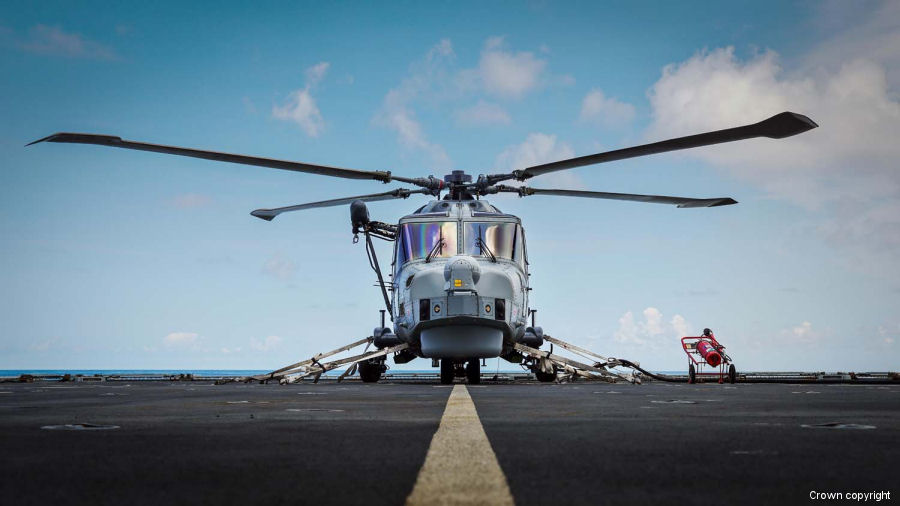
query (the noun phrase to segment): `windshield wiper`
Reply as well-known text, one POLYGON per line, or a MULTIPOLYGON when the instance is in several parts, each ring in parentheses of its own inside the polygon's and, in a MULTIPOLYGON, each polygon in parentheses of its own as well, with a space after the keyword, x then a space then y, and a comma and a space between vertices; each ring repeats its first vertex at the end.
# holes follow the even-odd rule
POLYGON ((444 240, 442 236, 442 227, 440 230, 439 240, 435 244, 425 259, 426 263, 430 263, 433 258, 439 251, 442 252, 444 244, 444 240))
POLYGON ((482 238, 482 230, 480 225, 479 227, 479 235, 477 239, 476 244, 480 250, 480 254, 484 255, 486 251, 493 262, 496 263, 497 260, 496 257, 490 249, 482 238))

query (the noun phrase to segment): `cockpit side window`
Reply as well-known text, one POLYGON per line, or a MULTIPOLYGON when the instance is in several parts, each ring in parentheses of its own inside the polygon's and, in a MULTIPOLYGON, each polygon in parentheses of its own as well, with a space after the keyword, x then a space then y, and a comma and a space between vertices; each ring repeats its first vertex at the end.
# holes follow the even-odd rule
POLYGON ((525 269, 528 263, 527 248, 524 233, 524 229, 520 226, 519 226, 516 239, 515 254, 515 260, 525 269))
POLYGON ((432 258, 451 257, 457 254, 457 222, 435 222, 407 223, 400 226, 395 263, 398 270, 408 261, 425 258, 434 250, 432 258))

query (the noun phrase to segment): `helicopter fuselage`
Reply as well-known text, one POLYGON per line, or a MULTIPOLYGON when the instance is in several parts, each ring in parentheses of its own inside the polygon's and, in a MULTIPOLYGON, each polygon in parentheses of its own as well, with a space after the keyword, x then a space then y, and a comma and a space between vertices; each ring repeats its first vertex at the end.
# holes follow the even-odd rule
POLYGON ((514 342, 521 338, 526 329, 528 310, 528 266, 524 234, 519 217, 502 213, 484 200, 443 200, 433 201, 399 221, 393 261, 393 287, 394 330, 399 340, 408 343, 418 356, 430 358, 470 359, 498 357, 510 351, 514 342))

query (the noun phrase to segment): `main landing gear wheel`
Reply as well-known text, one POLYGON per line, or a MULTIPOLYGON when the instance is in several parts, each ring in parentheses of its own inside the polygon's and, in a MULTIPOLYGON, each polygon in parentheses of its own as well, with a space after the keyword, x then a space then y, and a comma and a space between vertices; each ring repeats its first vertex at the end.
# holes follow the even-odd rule
POLYGON ((734 384, 736 381, 736 369, 733 363, 729 365, 728 373, 728 377, 729 383, 734 384))
POLYGON ((557 370, 555 366, 553 366, 553 372, 547 373, 538 368, 534 372, 536 379, 540 382, 554 382, 557 377, 557 370))
POLYGON ((454 362, 450 359, 440 359, 440 380, 441 384, 448 385, 453 383, 455 373, 454 368, 454 362))
POLYGON ((376 383, 380 378, 385 369, 384 364, 379 362, 373 363, 366 361, 359 363, 359 375, 362 382, 367 383, 376 383))
POLYGON ((479 384, 481 378, 480 367, 480 363, 479 359, 472 359, 467 362, 466 367, 466 372, 467 382, 470 384, 479 384))
POLYGON ((689 375, 688 373, 689 379, 689 383, 691 384, 696 383, 696 370, 694 365, 690 363, 689 368, 689 375))

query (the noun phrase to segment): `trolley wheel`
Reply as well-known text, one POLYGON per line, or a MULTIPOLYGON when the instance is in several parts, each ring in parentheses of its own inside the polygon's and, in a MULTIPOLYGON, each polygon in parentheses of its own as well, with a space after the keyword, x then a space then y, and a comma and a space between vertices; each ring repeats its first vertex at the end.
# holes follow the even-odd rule
POLYGON ((440 383, 446 385, 452 384, 453 382, 455 373, 454 368, 454 362, 450 359, 440 359, 440 383))
POLYGON ((729 381, 733 385, 736 381, 736 369, 734 365, 735 364, 730 364, 728 371, 728 375, 729 381))
POLYGON ((467 362, 466 367, 466 372, 467 382, 470 384, 479 384, 481 379, 480 364, 480 359, 472 359, 467 362))
POLYGON ((697 382, 696 381, 696 370, 694 365, 690 363, 688 373, 689 379, 688 383, 692 384, 697 382))

